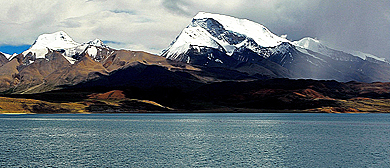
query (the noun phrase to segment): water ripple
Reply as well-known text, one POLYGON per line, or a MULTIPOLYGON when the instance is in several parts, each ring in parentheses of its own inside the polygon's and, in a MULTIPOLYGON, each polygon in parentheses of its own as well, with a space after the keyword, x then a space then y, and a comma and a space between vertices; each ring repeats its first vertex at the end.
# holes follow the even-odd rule
POLYGON ((0 116, 0 167, 389 167, 390 141, 390 115, 366 115, 298 114, 188 114, 173 115, 169 114, 135 115, 50 115, 0 116))

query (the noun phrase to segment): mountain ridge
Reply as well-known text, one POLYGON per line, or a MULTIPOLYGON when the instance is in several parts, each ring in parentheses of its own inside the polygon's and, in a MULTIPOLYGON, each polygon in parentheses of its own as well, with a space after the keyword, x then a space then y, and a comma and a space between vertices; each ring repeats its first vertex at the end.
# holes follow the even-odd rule
POLYGON ((0 53, 0 90, 5 93, 22 94, 26 94, 37 93, 60 89, 106 76, 117 70, 129 67, 139 63, 148 66, 156 65, 165 68, 170 71, 174 71, 180 69, 197 70, 197 68, 191 66, 178 63, 174 63, 162 57, 141 51, 120 50, 112 49, 100 39, 96 39, 83 43, 77 43, 67 34, 63 31, 59 31, 54 33, 40 35, 30 48, 20 54, 16 55, 9 59, 4 54, 0 53))
POLYGON ((363 82, 386 81, 390 81, 390 65, 387 60, 368 54, 361 53, 356 54, 332 49, 312 38, 304 38, 299 41, 292 42, 282 37, 275 35, 264 26, 245 19, 240 19, 225 15, 200 12, 193 18, 191 22, 162 53, 161 56, 174 60, 188 63, 194 65, 202 66, 221 67, 238 70, 252 75, 255 71, 259 75, 269 75, 271 70, 275 75, 268 76, 271 78, 305 78, 330 80, 333 79, 345 82, 354 80, 363 82), (243 63, 256 64, 258 68, 239 68, 243 63), (287 74, 279 71, 288 71, 287 74), (266 67, 274 67, 272 70, 266 67), (263 60, 269 60, 269 62, 263 60))
POLYGON ((161 56, 150 54, 146 52, 114 49, 105 44, 99 38, 83 43, 75 42, 66 32, 62 31, 40 35, 30 48, 18 55, 11 56, 7 60, 8 55, 0 54, 0 79, 1 91, 9 93, 37 93, 70 87, 84 83, 84 88, 89 84, 97 85, 93 81, 101 81, 108 84, 143 87, 140 83, 146 86, 153 85, 160 86, 164 84, 144 77, 153 75, 144 74, 133 79, 124 79, 130 76, 123 76, 123 80, 118 76, 119 72, 126 75, 130 72, 139 73, 139 69, 148 69, 155 73, 164 75, 173 80, 168 82, 171 86, 180 87, 174 83, 182 83, 190 87, 190 83, 210 83, 224 81, 248 81, 260 79, 285 78, 300 79, 336 80, 341 82, 356 81, 363 82, 390 81, 390 65, 387 60, 363 53, 359 56, 330 48, 313 38, 304 38, 298 41, 290 41, 284 37, 280 37, 276 35, 263 25, 246 19, 240 19, 225 15, 200 12, 193 18, 191 22, 163 52, 161 56), (116 79, 116 83, 105 82, 111 79, 116 79))
POLYGON ((319 40, 307 37, 297 41, 292 41, 274 34, 265 26, 246 19, 238 19, 233 17, 202 12, 196 15, 192 21, 160 56, 141 51, 121 50, 114 49, 97 39, 82 43, 77 43, 63 31, 40 35, 31 47, 23 53, 12 56, 0 53, 0 91, 7 96, 39 99, 49 102, 38 102, 26 105, 26 100, 4 99, 0 97, 1 101, 18 101, 18 107, 31 112, 146 112, 145 109, 181 112, 253 112, 275 111, 296 112, 381 112, 389 111, 390 83, 363 83, 378 81, 390 81, 390 65, 388 61, 371 55, 331 49, 319 40), (69 107, 77 104, 77 110, 69 107), (117 98, 108 96, 117 93, 117 98), (63 107, 64 102, 73 102, 63 107))

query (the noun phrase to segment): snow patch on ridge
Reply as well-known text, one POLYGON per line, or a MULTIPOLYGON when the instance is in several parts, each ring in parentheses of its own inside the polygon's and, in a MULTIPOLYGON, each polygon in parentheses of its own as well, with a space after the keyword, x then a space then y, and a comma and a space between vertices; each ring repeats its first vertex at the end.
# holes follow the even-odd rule
POLYGON ((363 60, 367 60, 367 58, 372 58, 372 59, 384 62, 389 62, 385 59, 387 58, 381 58, 374 55, 365 53, 358 51, 348 51, 348 53, 353 54, 351 55, 357 56, 363 59, 363 60))
POLYGON ((95 58, 97 56, 97 52, 98 52, 97 48, 93 46, 92 46, 88 48, 87 51, 87 52, 90 56, 95 58))
POLYGON ((77 60, 71 57, 64 56, 66 57, 64 57, 69 63, 74 64, 77 60))
POLYGON ((12 56, 12 55, 6 53, 0 52, 1 53, 9 60, 12 56))
POLYGON ((15 53, 9 57, 6 58, 9 60, 11 60, 19 54, 15 53))

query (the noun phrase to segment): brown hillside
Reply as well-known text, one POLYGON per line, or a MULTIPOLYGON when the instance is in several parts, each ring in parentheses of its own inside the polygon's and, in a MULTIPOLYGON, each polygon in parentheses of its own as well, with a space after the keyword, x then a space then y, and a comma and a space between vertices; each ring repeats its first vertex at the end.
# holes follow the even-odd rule
POLYGON ((45 83, 45 78, 49 75, 54 72, 59 71, 62 69, 70 66, 70 64, 60 53, 56 52, 52 52, 47 54, 45 59, 38 59, 36 60, 31 64, 27 66, 26 65, 22 65, 18 67, 19 71, 20 81, 18 85, 16 86, 15 91, 18 93, 27 93, 31 92, 31 88, 34 88, 45 83))
POLYGON ((293 92, 296 94, 300 95, 304 97, 311 98, 322 98, 320 99, 326 98, 325 96, 311 89, 303 89, 302 91, 298 92, 293 92))
POLYGON ((102 62, 103 66, 109 71, 112 71, 133 63, 138 62, 147 65, 157 65, 161 66, 166 67, 169 69, 178 68, 193 70, 197 70, 197 68, 195 68, 187 64, 173 65, 170 60, 167 60, 166 58, 141 51, 117 50, 119 51, 116 51, 110 56, 102 62))
POLYGON ((348 83, 348 85, 356 91, 357 91, 359 95, 385 95, 390 93, 390 83, 379 82, 369 83, 351 82, 348 83))
POLYGON ((124 96, 123 91, 119 90, 114 90, 109 92, 98 94, 96 93, 89 95, 90 100, 91 99, 99 99, 103 100, 108 99, 114 99, 116 100, 125 99, 125 94, 124 96))
POLYGON ((15 84, 19 83, 19 79, 17 67, 19 66, 19 63, 17 59, 14 59, 9 62, 1 67, 0 68, 0 91, 4 91, 11 87, 17 85, 15 84))
POLYGON ((34 55, 28 54, 26 57, 20 54, 14 58, 11 62, 6 63, 3 67, 0 67, 0 83, 1 91, 12 90, 13 93, 19 93, 23 94, 32 93, 39 93, 63 88, 63 86, 71 86, 94 79, 98 77, 105 76, 119 69, 128 67, 136 64, 153 65, 164 67, 168 70, 172 71, 181 70, 200 71, 200 70, 184 63, 180 63, 171 61, 159 56, 140 51, 118 50, 98 47, 97 55, 92 57, 85 53, 85 52, 80 55, 75 55, 76 62, 74 64, 70 64, 69 62, 60 52, 52 51, 47 54, 45 59, 36 59, 34 55))
POLYGON ((105 68, 100 63, 93 60, 88 55, 84 55, 81 59, 74 64, 60 70, 54 72, 49 75, 45 78, 46 83, 39 88, 41 89, 34 91, 36 92, 49 91, 47 90, 59 89, 58 86, 65 85, 74 85, 84 81, 90 80, 95 78, 98 77, 97 73, 104 74, 102 75, 107 75, 107 72, 105 68))

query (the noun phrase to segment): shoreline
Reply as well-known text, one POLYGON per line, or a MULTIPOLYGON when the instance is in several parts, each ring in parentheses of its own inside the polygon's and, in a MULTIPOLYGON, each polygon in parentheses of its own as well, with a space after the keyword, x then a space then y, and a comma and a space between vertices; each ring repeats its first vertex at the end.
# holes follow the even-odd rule
POLYGON ((5 112, 0 112, 0 115, 25 115, 46 114, 220 114, 224 113, 229 114, 229 113, 234 114, 254 114, 259 113, 257 114, 266 113, 272 113, 277 114, 277 113, 306 114, 374 114, 376 113, 385 114, 390 112, 312 112, 308 111, 284 110, 261 110, 251 111, 253 110, 247 111, 224 111, 202 110, 196 110, 194 111, 158 111, 136 112, 90 112, 68 113, 44 113, 46 112, 38 113, 24 113, 26 112, 18 113, 14 112, 10 113, 5 112))
POLYGON ((21 115, 34 114, 39 114, 37 113, 0 113, 0 114, 5 115, 21 115))

